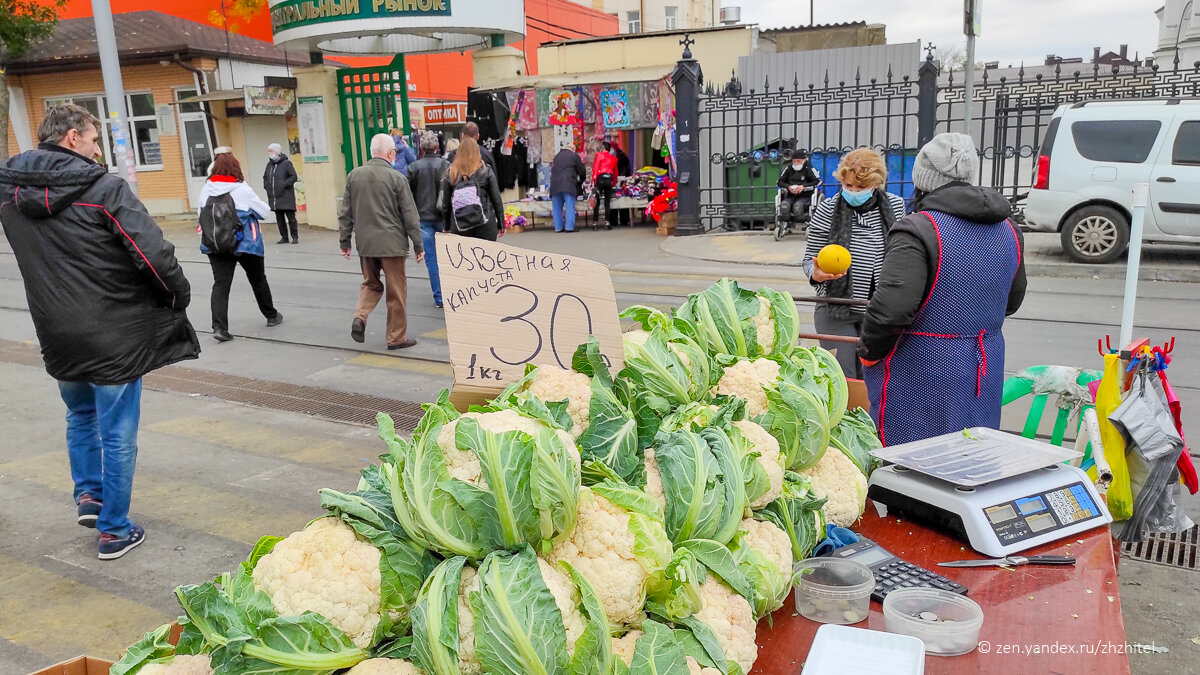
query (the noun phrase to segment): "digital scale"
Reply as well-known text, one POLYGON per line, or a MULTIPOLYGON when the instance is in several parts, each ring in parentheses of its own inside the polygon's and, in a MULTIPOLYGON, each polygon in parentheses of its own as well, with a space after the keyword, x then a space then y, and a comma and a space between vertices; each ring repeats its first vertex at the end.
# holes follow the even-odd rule
POLYGON ((888 465, 874 471, 869 481, 868 498, 888 506, 889 514, 904 514, 914 521, 963 539, 975 550, 988 556, 1003 557, 1113 522, 1087 473, 1064 462, 1081 457, 1079 452, 987 428, 974 428, 928 439, 884 448, 870 453, 888 465))

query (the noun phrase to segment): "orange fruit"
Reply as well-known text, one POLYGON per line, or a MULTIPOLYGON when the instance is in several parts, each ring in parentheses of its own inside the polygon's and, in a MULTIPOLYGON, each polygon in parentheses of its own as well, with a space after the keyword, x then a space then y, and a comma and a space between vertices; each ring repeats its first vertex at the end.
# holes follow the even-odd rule
POLYGON ((826 273, 835 275, 845 273, 851 265, 851 256, 849 251, 840 245, 830 244, 821 249, 817 257, 816 262, 820 270, 826 273))

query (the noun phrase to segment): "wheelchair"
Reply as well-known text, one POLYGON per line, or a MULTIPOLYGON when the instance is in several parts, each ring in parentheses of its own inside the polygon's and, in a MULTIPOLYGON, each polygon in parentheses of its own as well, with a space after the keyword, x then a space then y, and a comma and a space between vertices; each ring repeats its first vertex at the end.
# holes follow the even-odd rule
MULTIPOLYGON (((785 190, 779 189, 775 197, 775 218, 774 237, 776 241, 782 240, 786 235, 790 234, 792 215, 785 217, 781 215, 780 208, 783 201, 785 190)), ((812 214, 823 199, 823 195, 819 187, 812 188, 811 196, 807 202, 799 202, 806 205, 804 212, 798 216, 794 216, 801 232, 806 228, 812 214)))

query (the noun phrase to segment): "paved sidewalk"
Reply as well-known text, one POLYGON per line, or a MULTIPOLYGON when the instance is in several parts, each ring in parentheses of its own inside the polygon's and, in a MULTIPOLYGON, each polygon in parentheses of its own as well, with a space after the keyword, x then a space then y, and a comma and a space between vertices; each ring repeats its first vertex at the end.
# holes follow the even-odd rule
MULTIPOLYGON (((701 236, 664 238, 660 249, 668 254, 711 262, 793 267, 801 266, 806 244, 803 235, 794 235, 777 242, 770 232, 738 232, 734 233, 717 233, 701 236)), ((1025 233, 1025 248, 1027 273, 1034 277, 1123 279, 1126 273, 1125 259, 1109 265, 1088 265, 1071 262, 1062 251, 1058 233, 1025 233)), ((1200 282, 1200 247, 1157 245, 1146 245, 1143 249, 1140 279, 1149 281, 1200 282)))

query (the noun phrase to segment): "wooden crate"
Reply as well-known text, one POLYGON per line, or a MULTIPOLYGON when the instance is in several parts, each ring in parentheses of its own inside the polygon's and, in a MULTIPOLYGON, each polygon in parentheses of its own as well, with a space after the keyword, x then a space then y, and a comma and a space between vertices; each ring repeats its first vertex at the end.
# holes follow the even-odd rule
POLYGON ((674 235, 677 223, 677 212, 669 212, 664 214, 661 219, 657 224, 656 233, 663 236, 670 236, 674 235))

